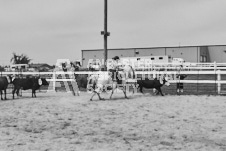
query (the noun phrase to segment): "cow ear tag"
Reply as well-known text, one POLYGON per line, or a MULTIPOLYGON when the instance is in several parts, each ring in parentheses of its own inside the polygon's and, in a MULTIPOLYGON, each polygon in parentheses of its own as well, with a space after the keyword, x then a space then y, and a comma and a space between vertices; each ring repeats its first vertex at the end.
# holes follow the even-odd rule
POLYGON ((38 81, 39 86, 40 85, 42 85, 42 80, 40 78, 38 81))

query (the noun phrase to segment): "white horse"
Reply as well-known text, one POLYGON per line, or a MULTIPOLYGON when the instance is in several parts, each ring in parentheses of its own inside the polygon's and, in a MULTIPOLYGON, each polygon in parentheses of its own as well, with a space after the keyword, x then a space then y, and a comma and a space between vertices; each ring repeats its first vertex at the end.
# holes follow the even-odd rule
MULTIPOLYGON (((102 100, 104 99, 100 97, 100 93, 104 91, 108 91, 109 87, 111 89, 111 93, 110 98, 111 99, 114 92, 116 88, 122 87, 123 92, 125 96, 125 98, 128 98, 126 94, 126 85, 128 81, 128 79, 132 79, 135 83, 136 82, 135 73, 132 67, 128 65, 124 65, 126 66, 122 67, 122 71, 118 73, 119 79, 118 83, 113 81, 112 78, 112 77, 109 73, 103 72, 99 74, 91 75, 88 79, 87 89, 92 91, 93 93, 92 98, 91 96, 90 101, 92 101, 93 97, 97 94, 100 100, 102 100)), ((134 93, 134 90, 133 91, 134 93)))

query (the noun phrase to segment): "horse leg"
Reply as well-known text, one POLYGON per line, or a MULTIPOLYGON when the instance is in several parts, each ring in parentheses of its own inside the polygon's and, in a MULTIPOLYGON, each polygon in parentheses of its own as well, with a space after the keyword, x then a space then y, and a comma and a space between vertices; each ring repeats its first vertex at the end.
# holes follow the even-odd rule
POLYGON ((92 101, 92 98, 95 96, 96 92, 93 92, 95 93, 91 96, 90 101, 92 101))
POLYGON ((132 91, 134 95, 135 92, 136 84, 133 84, 132 87, 133 87, 133 91, 132 91))
POLYGON ((110 96, 110 99, 112 99, 112 96, 114 92, 117 87, 117 84, 113 85, 115 84, 112 84, 112 92, 110 96))
POLYGON ((112 89, 112 92, 110 96, 110 99, 112 99, 112 96, 114 92, 114 89, 112 89))
POLYGON ((76 95, 74 91, 73 86, 71 89, 73 96, 75 96, 76 95))
POLYGON ((74 97, 75 96, 77 92, 77 96, 78 95, 77 91, 76 93, 74 92, 78 90, 74 90, 73 83, 72 81, 70 84, 70 89, 74 97))
POLYGON ((100 93, 97 93, 97 94, 99 98, 99 100, 103 100, 105 99, 100 97, 100 93))
POLYGON ((94 90, 94 94, 91 96, 90 101, 92 101, 93 97, 97 94, 99 98, 99 100, 105 100, 99 96, 101 95, 95 91, 94 90))
POLYGON ((126 99, 128 99, 127 95, 126 94, 126 87, 123 88, 123 92, 124 94, 126 99))

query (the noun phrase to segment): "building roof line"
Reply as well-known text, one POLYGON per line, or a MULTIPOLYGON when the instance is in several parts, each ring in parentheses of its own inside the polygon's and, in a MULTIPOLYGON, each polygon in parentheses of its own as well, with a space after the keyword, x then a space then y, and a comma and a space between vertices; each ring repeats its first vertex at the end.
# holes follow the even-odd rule
MULTIPOLYGON (((107 50, 128 50, 132 49, 130 50, 143 49, 160 49, 175 48, 179 48, 194 47, 206 47, 221 46, 226 46, 226 45, 198 45, 194 46, 176 46, 162 47, 143 47, 129 48, 111 48, 107 50)), ((85 50, 81 50, 84 51, 102 51, 105 49, 83 49, 85 50)))

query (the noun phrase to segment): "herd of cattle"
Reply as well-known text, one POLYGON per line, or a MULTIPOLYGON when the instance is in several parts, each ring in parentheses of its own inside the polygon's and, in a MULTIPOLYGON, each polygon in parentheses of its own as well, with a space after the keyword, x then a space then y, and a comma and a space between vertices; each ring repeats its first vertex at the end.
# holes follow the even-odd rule
MULTIPOLYGON (((13 98, 14 100, 14 94, 16 93, 18 97, 19 95, 20 88, 22 90, 26 90, 31 89, 32 91, 32 97, 36 97, 36 90, 37 90, 43 85, 49 85, 49 82, 44 78, 32 76, 32 77, 21 78, 17 77, 16 78, 12 76, 8 75, 6 76, 4 76, 0 77, 0 86, 1 100, 3 100, 3 98, 2 96, 4 91, 5 97, 4 96, 5 101, 7 99, 6 94, 7 94, 6 91, 9 84, 13 84, 13 88, 12 92, 13 98)), ((151 88, 151 89, 155 88, 157 91, 157 93, 160 93, 163 97, 163 94, 161 90, 161 88, 163 85, 167 85, 168 86, 169 84, 167 80, 167 77, 163 77, 161 80, 156 78, 151 80, 150 79, 146 79, 136 80, 136 84, 139 86, 137 87, 143 94, 143 87, 146 88, 151 88)), ((86 87, 87 89, 87 80, 88 82, 87 75, 85 78, 81 76, 75 76, 76 80, 78 84, 79 90, 82 86, 83 88, 86 87)))

